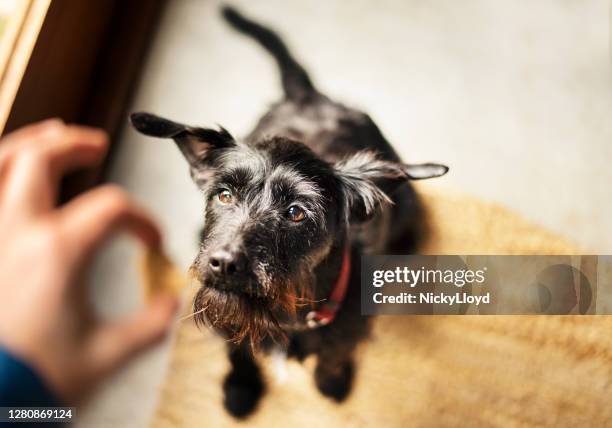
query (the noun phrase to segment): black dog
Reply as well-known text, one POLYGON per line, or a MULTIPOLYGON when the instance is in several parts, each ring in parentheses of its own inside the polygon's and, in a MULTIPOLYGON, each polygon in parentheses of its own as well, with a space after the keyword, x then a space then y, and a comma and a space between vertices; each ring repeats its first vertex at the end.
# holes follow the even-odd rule
POLYGON ((411 251, 419 238, 420 212, 418 200, 408 180, 436 177, 445 174, 449 168, 438 164, 403 164, 369 116, 333 101, 316 90, 306 72, 295 60, 275 33, 239 15, 235 10, 227 8, 223 12, 228 22, 239 31, 254 38, 273 55, 280 69, 285 98, 273 106, 249 136, 239 142, 224 129, 217 130, 187 126, 145 113, 131 114, 131 122, 138 131, 151 136, 174 139, 189 163, 192 178, 205 195, 207 202, 200 250, 192 269, 202 284, 194 302, 197 323, 210 325, 232 340, 229 351, 232 368, 224 383, 226 409, 239 418, 253 411, 264 390, 263 381, 252 351, 261 343, 273 342, 287 347, 289 355, 302 359, 313 352, 319 357, 314 377, 321 393, 340 401, 348 395, 353 377, 352 354, 358 341, 367 335, 368 321, 360 315, 360 255, 366 253, 405 253, 411 251))

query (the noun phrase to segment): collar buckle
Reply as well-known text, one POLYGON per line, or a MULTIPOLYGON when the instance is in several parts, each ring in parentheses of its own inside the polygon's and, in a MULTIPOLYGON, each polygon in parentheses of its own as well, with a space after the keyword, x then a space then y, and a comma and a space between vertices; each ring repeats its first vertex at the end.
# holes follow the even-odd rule
POLYGON ((327 325, 331 322, 331 319, 327 317, 323 317, 316 311, 310 311, 306 316, 306 326, 310 329, 315 329, 327 325))

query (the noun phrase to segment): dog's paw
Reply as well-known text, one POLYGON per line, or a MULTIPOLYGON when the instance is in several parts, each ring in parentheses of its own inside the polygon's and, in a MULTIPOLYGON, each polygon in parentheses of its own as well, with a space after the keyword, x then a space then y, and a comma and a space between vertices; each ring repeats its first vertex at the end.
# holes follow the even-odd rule
POLYGON ((327 367, 323 364, 318 364, 315 371, 315 379, 317 387, 322 394, 339 402, 343 401, 348 395, 351 389, 352 385, 354 371, 352 362, 346 362, 333 368, 327 367))
POLYGON ((237 418, 245 418, 254 411, 264 391, 264 386, 260 376, 239 376, 236 372, 232 371, 227 376, 223 384, 224 396, 224 406, 230 414, 237 418))

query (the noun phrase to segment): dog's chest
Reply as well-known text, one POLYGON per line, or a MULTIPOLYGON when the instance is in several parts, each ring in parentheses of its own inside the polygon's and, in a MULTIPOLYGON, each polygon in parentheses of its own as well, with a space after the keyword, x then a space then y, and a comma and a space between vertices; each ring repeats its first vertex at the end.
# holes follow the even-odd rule
POLYGON ((288 380, 289 376, 287 366, 287 358, 288 360, 287 352, 279 348, 274 348, 271 352, 269 357, 270 359, 270 365, 272 373, 277 384, 283 384, 288 380))

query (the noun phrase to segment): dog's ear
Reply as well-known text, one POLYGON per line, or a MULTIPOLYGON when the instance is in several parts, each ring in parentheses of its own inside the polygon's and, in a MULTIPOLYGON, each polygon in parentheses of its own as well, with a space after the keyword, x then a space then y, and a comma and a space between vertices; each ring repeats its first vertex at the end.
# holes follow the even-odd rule
POLYGON ((339 162, 334 165, 343 187, 346 197, 349 221, 354 222, 362 222, 370 219, 382 204, 391 203, 390 195, 403 183, 409 180, 417 180, 438 177, 444 175, 449 170, 448 166, 433 163, 415 164, 406 164, 379 159, 372 151, 361 151, 339 162))
POLYGON ((141 112, 130 114, 130 121, 133 127, 140 132, 146 135, 161 138, 170 138, 174 140, 189 163, 192 171, 192 175, 197 182, 195 174, 198 174, 202 168, 206 166, 217 150, 226 149, 235 146, 235 140, 228 131, 221 127, 217 130, 206 128, 193 127, 179 123, 149 113, 141 112))

